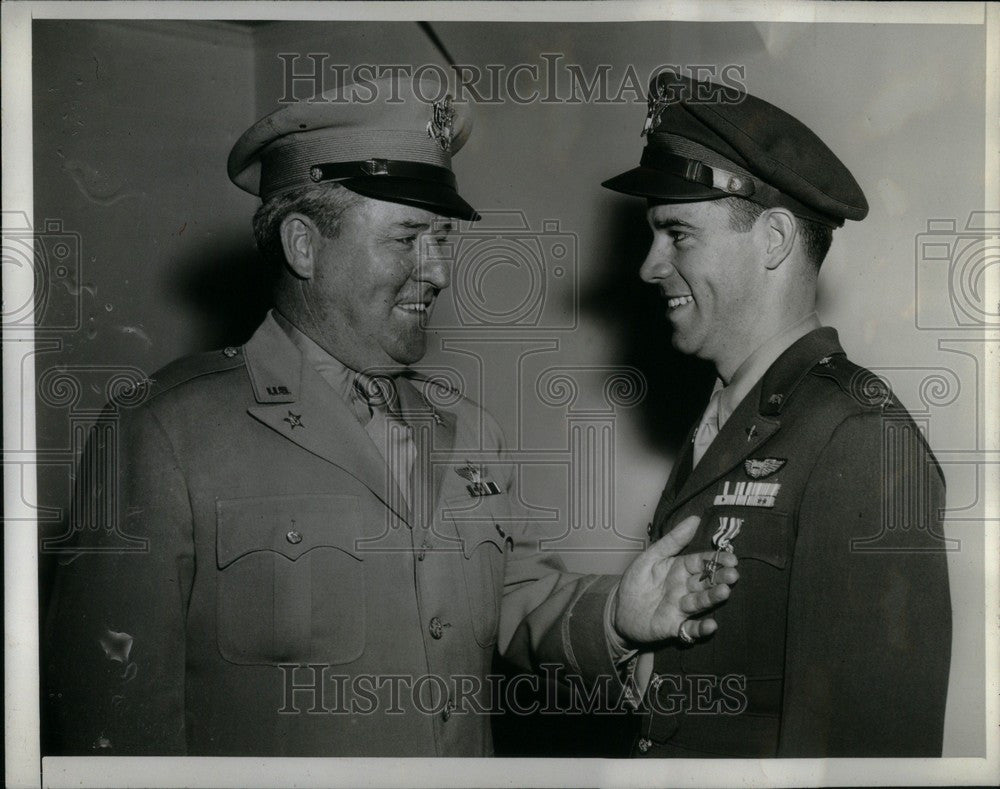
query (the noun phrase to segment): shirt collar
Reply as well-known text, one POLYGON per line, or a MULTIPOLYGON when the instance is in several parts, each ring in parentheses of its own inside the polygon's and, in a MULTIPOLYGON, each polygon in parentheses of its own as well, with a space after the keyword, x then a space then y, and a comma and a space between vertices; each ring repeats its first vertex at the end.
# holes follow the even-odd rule
POLYGON ((272 311, 274 319, 302 354, 304 362, 318 372, 321 376, 345 402, 352 403, 354 398, 354 383, 357 373, 331 355, 294 325, 276 309, 272 311))
POLYGON ((780 331, 761 344, 740 366, 734 374, 727 386, 719 378, 713 391, 721 389, 719 404, 719 424, 720 428, 776 360, 795 342, 810 332, 821 326, 817 313, 813 311, 780 331))

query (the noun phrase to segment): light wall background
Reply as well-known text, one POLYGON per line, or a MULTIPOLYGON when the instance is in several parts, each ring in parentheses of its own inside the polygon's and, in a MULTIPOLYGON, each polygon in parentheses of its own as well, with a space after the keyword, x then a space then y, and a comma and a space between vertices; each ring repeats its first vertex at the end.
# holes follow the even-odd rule
MULTIPOLYGON (((180 355, 245 341, 267 304, 249 228, 256 200, 228 183, 224 161, 233 142, 252 121, 275 108, 286 87, 279 53, 328 53, 328 63, 444 63, 416 23, 268 23, 36 21, 33 32, 35 219, 80 244, 79 267, 56 279, 38 334, 38 380, 51 369, 86 366, 94 378, 73 405, 39 401, 38 444, 52 459, 38 467, 43 537, 59 533, 69 493, 74 447, 68 421, 101 406, 109 368, 128 365, 148 374, 180 355)), ((918 259, 928 220, 954 220, 956 231, 934 229, 935 240, 977 237, 963 228, 984 201, 984 31, 976 26, 649 23, 609 24, 438 23, 434 29, 459 64, 543 64, 542 53, 558 53, 588 74, 610 63, 609 84, 616 87, 631 65, 644 83, 659 64, 742 64, 749 91, 786 109, 819 133, 855 174, 872 204, 869 218, 838 230, 821 278, 820 315, 838 330, 850 357, 885 376, 921 423, 944 466, 949 486, 949 535, 961 544, 949 557, 955 625, 945 755, 982 755, 984 702, 982 476, 972 457, 980 446, 984 349, 981 329, 947 326, 951 293, 948 262, 933 265, 917 287, 918 259)), ((685 429, 701 410, 713 382, 710 369, 671 351, 662 308, 636 277, 649 240, 641 203, 602 189, 600 181, 638 162, 646 103, 505 103, 479 106, 475 130, 454 164, 463 193, 479 210, 522 216, 542 249, 545 315, 560 326, 468 327, 457 320, 471 284, 461 279, 461 256, 454 286, 438 306, 426 368, 458 375, 467 393, 497 414, 524 466, 522 495, 540 517, 556 519, 567 531, 557 546, 572 570, 612 572, 623 570, 645 530, 685 429), (623 366, 644 383, 640 402, 609 406, 604 383, 623 366), (577 383, 577 399, 562 404, 546 384, 559 367, 577 383), (582 461, 609 485, 574 496, 573 472, 582 461), (573 455, 572 435, 597 437, 591 455, 573 455), (551 256, 557 242, 571 250, 568 259, 551 256)), ((512 308, 530 291, 529 265, 483 268, 481 284, 493 306, 512 308)))

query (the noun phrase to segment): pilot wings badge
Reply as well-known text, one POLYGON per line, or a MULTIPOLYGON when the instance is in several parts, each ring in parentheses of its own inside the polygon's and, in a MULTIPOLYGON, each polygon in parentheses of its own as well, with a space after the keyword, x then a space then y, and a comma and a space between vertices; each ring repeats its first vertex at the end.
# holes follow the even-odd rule
POLYGON ((426 128, 428 136, 436 141, 442 150, 449 152, 454 135, 454 124, 456 113, 452 103, 452 98, 449 94, 443 99, 434 103, 432 118, 427 124, 426 128))
POLYGON ((762 459, 749 459, 745 461, 744 466, 746 472, 752 479, 761 479, 769 476, 775 473, 779 470, 786 464, 787 460, 780 458, 764 458, 762 459))
POLYGON ((482 465, 477 465, 467 460, 467 465, 454 468, 457 474, 470 482, 466 487, 471 497, 480 497, 500 494, 501 490, 498 484, 488 479, 486 467, 482 465))

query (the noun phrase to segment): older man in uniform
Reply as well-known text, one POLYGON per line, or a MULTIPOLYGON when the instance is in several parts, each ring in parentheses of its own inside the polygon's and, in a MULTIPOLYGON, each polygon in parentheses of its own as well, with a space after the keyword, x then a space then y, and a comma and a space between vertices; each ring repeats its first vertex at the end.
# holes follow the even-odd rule
MULTIPOLYGON (((470 117, 446 98, 432 105, 420 99, 438 86, 380 82, 281 109, 253 125, 234 146, 228 165, 233 182, 263 199, 253 223, 259 248, 278 270, 274 308, 247 344, 180 360, 156 374, 144 404, 122 411, 118 442, 99 445, 89 453, 121 470, 117 489, 94 490, 79 516, 80 555, 59 570, 46 656, 55 740, 68 753, 267 755, 483 755, 491 753, 490 713, 498 707, 498 689, 486 679, 496 648, 526 671, 550 661, 588 682, 609 676, 620 693, 633 643, 676 637, 682 620, 726 598, 730 588, 700 580, 708 554, 672 558, 694 533, 695 519, 639 557, 623 579, 567 574, 555 555, 539 551, 540 532, 518 508, 517 477, 496 422, 471 401, 408 370, 425 352, 424 321, 451 274, 439 248, 448 231, 447 218, 476 219, 475 211, 458 194, 450 160, 469 135, 470 117), (108 519, 117 511, 123 532, 148 546, 142 553, 117 553, 108 519)), ((715 623, 700 619, 688 626, 707 636, 715 623)), ((732 560, 722 574, 729 583, 737 579, 732 560)))
POLYGON ((909 413, 873 374, 847 360, 834 329, 821 327, 815 311, 817 277, 834 228, 867 215, 865 196, 848 170, 817 136, 789 114, 751 95, 666 73, 652 80, 641 165, 604 183, 611 190, 646 198, 653 242, 639 275, 662 291, 675 348, 713 362, 719 378, 700 422, 693 428, 658 503, 652 533, 658 537, 692 514, 702 517, 692 548, 739 556, 741 579, 730 598, 714 612, 720 630, 706 642, 664 646, 655 652, 636 752, 647 757, 940 756, 950 656, 951 617, 947 571, 941 531, 945 479, 909 413))

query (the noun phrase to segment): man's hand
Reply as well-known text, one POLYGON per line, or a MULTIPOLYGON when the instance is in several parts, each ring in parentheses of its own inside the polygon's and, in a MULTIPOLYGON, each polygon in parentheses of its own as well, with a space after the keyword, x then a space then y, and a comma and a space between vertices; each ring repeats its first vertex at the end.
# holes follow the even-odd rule
POLYGON ((701 577, 705 568, 716 552, 677 555, 694 537, 700 518, 693 516, 681 522, 669 533, 652 545, 632 562, 621 578, 614 608, 614 626, 620 636, 635 646, 679 636, 681 627, 686 622, 683 634, 693 639, 707 636, 717 630, 717 623, 711 618, 688 620, 689 616, 702 612, 727 599, 730 593, 730 585, 738 581, 737 558, 729 551, 720 551, 717 560, 720 568, 715 572, 715 583, 701 577))

